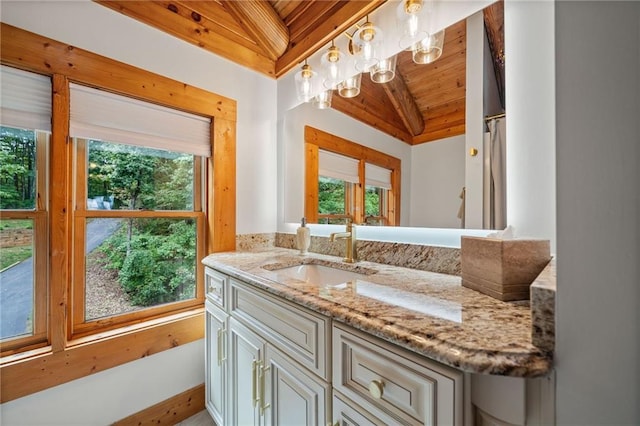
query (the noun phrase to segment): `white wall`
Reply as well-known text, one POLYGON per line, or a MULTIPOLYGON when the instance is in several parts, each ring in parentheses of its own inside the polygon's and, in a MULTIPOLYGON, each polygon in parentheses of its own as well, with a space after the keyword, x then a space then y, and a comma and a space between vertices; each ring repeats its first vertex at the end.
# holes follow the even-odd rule
POLYGON ((504 4, 506 113, 507 215, 508 224, 513 225, 517 236, 550 239, 551 251, 555 253, 556 232, 555 217, 556 208, 555 181, 555 62, 554 35, 554 1, 530 1, 506 0, 504 4))
POLYGON ((0 405, 0 423, 9 426, 29 425, 56 426, 72 426, 107 425, 203 383, 204 373, 204 341, 200 340, 185 345, 177 349, 166 351, 147 357, 21 398, 0 405))
POLYGON ((605 425, 640 425, 640 114, 640 2, 556 2, 557 166, 558 270, 557 323, 557 424, 605 425))
MULTIPOLYGON (((87 1, 4 1, 0 3, 2 22, 130 64, 236 100, 238 105, 237 148, 237 233, 275 232, 277 212, 277 158, 275 97, 276 81, 241 67, 95 3, 87 1)), ((26 424, 51 424, 52 420, 64 424, 106 424, 177 394, 204 381, 204 358, 201 341, 193 345, 185 345, 139 361, 70 383, 2 405, 2 423, 13 424, 13 420, 20 419, 26 424), (162 383, 157 382, 156 376, 162 376, 162 383)))
POLYGON ((411 179, 412 185, 409 195, 411 207, 410 218, 410 226, 415 227, 449 228, 461 228, 461 221, 457 216, 462 201, 459 197, 462 189, 465 185, 465 134, 413 146, 411 153, 411 179))

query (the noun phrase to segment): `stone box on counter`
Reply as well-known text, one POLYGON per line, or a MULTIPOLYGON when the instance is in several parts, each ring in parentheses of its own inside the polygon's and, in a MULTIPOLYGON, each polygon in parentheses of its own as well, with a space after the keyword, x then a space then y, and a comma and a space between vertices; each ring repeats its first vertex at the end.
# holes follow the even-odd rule
POLYGON ((461 269, 462 285, 503 301, 524 300, 530 297, 530 285, 551 260, 549 240, 520 239, 506 240, 482 237, 461 236, 461 269))

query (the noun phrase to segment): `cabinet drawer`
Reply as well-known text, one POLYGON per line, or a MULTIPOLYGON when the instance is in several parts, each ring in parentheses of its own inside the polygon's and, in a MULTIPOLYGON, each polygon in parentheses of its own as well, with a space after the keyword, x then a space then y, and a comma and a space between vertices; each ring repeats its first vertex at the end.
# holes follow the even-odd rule
POLYGON ((256 330, 286 354, 322 378, 328 380, 330 359, 327 352, 330 342, 330 323, 328 318, 277 299, 258 289, 234 279, 230 279, 230 310, 232 315, 256 330))
POLYGON ((375 413, 369 413, 361 407, 338 392, 334 391, 333 396, 333 415, 332 419, 334 423, 330 426, 379 426, 394 425, 398 422, 379 411, 375 413))
POLYGON ((208 267, 205 267, 205 287, 207 299, 219 307, 226 310, 227 305, 225 296, 227 287, 227 283, 228 277, 208 267))
POLYGON ((396 419, 398 424, 415 425, 462 424, 462 394, 463 373, 414 354, 383 341, 342 325, 334 324, 333 333, 333 387, 367 410, 373 412, 380 410, 396 419))

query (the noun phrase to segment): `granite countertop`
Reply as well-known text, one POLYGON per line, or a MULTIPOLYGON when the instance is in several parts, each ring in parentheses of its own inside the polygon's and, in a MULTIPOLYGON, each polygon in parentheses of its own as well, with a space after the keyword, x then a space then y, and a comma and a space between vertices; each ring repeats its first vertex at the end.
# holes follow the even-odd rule
POLYGON ((358 262, 352 265, 343 263, 340 258, 312 253, 302 257, 295 249, 269 248, 259 250, 218 253, 210 255, 203 260, 204 264, 278 296, 432 359, 467 372, 522 377, 534 377, 546 375, 552 368, 552 355, 533 345, 531 335, 531 310, 528 302, 503 302, 461 286, 461 277, 369 262, 358 262), (365 274, 364 279, 333 286, 320 287, 286 275, 277 269, 303 263, 327 264, 365 274))

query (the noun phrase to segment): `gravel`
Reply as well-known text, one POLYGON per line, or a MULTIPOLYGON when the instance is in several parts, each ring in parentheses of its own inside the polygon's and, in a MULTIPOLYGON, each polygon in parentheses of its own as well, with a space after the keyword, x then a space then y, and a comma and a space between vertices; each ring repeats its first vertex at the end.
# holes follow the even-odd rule
POLYGON ((107 260, 106 255, 97 250, 93 250, 87 257, 86 266, 86 310, 85 315, 87 320, 91 320, 138 310, 143 309, 142 307, 132 305, 127 294, 122 288, 117 279, 117 271, 106 268, 107 260))

